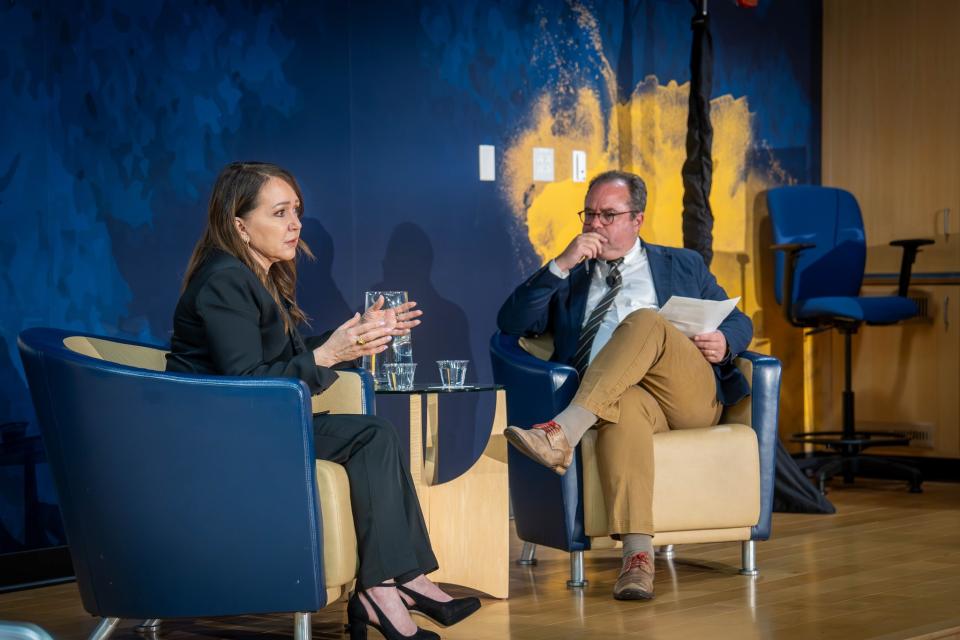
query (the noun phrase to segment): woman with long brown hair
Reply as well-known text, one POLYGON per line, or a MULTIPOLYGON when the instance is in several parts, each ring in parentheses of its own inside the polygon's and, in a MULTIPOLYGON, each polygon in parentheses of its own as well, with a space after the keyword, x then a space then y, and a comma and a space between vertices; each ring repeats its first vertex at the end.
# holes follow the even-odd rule
MULTIPOLYGON (((322 393, 337 379, 332 367, 386 350, 393 336, 408 334, 420 321, 415 301, 385 312, 379 304, 363 315, 357 314, 338 327, 317 337, 303 338, 297 328, 306 318, 295 298, 297 254, 312 255, 300 237, 303 202, 299 186, 292 174, 273 164, 246 162, 227 165, 217 179, 209 202, 207 226, 188 263, 182 294, 174 314, 174 332, 166 366, 169 371, 227 375, 295 377, 303 380, 314 394, 322 393)), ((445 625, 456 623, 480 608, 478 598, 452 599, 424 575, 438 568, 413 484, 393 425, 373 415, 314 415, 314 441, 316 457, 342 464, 348 473, 360 562, 356 590, 347 606, 352 639, 365 638, 368 623, 388 638, 438 638, 435 633, 417 628, 407 610, 420 612, 445 625)))

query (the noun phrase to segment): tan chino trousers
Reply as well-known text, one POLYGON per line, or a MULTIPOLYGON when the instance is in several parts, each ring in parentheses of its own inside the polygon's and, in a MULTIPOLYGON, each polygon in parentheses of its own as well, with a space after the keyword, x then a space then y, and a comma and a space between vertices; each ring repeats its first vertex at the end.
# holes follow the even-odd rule
POLYGON ((598 416, 597 458, 602 488, 607 508, 610 534, 640 533, 654 535, 652 511, 654 479, 653 434, 671 429, 700 428, 716 425, 723 409, 716 396, 716 381, 712 367, 691 340, 678 331, 655 310, 642 309, 632 313, 619 324, 608 343, 601 349, 586 371, 573 403, 598 416))

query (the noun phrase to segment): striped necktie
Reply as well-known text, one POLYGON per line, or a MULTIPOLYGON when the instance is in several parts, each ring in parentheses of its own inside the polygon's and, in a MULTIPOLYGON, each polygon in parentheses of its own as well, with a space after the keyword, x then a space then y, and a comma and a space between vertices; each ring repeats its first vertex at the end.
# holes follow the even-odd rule
POLYGON ((622 279, 619 268, 625 259, 621 258, 607 262, 610 267, 610 272, 606 279, 609 289, 597 304, 588 321, 582 329, 578 341, 577 348, 572 363, 582 379, 589 362, 589 358, 593 342, 604 317, 614 301, 622 286, 622 279))

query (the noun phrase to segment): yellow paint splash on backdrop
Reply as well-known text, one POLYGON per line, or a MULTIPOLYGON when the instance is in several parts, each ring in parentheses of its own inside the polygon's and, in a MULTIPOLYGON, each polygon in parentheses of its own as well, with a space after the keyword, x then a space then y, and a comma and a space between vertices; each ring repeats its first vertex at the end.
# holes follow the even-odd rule
MULTIPOLYGON (((582 206, 587 184, 573 182, 571 175, 573 150, 586 150, 588 161, 588 179, 606 170, 618 168, 636 172, 644 178, 648 188, 648 202, 642 234, 647 241, 682 247, 681 219, 683 187, 680 171, 685 158, 685 148, 688 84, 679 85, 672 81, 663 87, 650 77, 636 88, 629 103, 617 106, 609 119, 630 118, 634 135, 633 148, 628 150, 629 165, 621 167, 616 122, 605 122, 599 99, 591 89, 579 89, 575 106, 566 114, 571 125, 558 134, 551 99, 546 95, 537 102, 531 126, 517 136, 504 154, 504 187, 506 196, 516 214, 527 223, 530 243, 544 262, 558 254, 582 228, 575 214, 582 206), (534 182, 532 175, 533 147, 552 147, 555 152, 555 182, 534 182)), ((746 235, 744 213, 745 208, 746 152, 751 142, 750 119, 746 99, 723 96, 712 101, 714 176, 711 198, 715 219, 714 251, 744 251, 746 235)))
MULTIPOLYGON (((648 187, 648 203, 641 234, 647 242, 682 247, 682 186, 681 168, 686 156, 685 143, 689 85, 671 81, 663 85, 652 75, 636 86, 627 102, 615 103, 615 76, 603 54, 594 18, 584 10, 580 17, 581 26, 589 30, 600 65, 601 90, 613 108, 604 113, 596 88, 567 86, 565 93, 577 96, 572 105, 559 108, 547 92, 535 104, 528 126, 516 135, 504 154, 502 190, 517 218, 525 223, 529 241, 544 264, 557 255, 582 228, 575 213, 582 208, 587 183, 574 183, 571 175, 573 150, 587 152, 588 180, 606 170, 619 168, 641 174, 648 187), (533 147, 553 147, 555 154, 555 182, 533 182, 533 147)), ((758 322, 761 318, 756 288, 753 206, 754 195, 766 187, 767 177, 747 171, 746 158, 752 143, 751 117, 746 97, 722 96, 711 100, 711 118, 714 129, 713 151, 714 171, 710 200, 714 215, 714 260, 711 270, 730 295, 743 297, 742 308, 758 322)))

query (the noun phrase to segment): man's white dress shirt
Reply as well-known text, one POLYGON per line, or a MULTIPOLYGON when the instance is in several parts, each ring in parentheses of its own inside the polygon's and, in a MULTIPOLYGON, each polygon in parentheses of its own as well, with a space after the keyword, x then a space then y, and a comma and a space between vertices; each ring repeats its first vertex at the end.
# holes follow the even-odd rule
MULTIPOLYGON (((659 309, 652 273, 646 253, 638 237, 636 243, 626 255, 619 269, 622 279, 622 286, 613 303, 605 315, 594 339, 588 362, 592 362, 595 356, 609 340, 618 324, 632 312, 644 308, 659 309)), ((583 325, 587 323, 593 311, 609 288, 605 280, 611 268, 605 260, 598 260, 594 263, 586 304, 583 325)), ((570 273, 561 270, 553 260, 548 265, 550 272, 561 278, 567 278, 570 273)))

